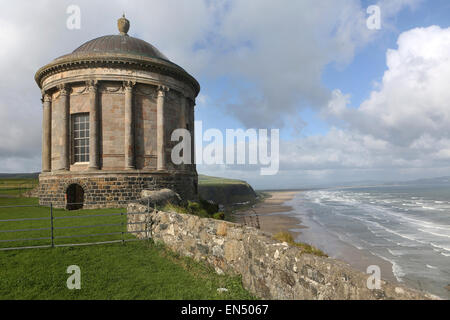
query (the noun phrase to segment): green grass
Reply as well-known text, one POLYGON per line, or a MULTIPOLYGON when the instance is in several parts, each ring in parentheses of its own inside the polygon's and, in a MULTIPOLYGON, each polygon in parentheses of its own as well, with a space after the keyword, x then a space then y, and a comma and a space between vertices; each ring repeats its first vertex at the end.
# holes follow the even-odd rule
POLYGON ((301 248, 302 253, 312 254, 315 255, 324 257, 328 257, 324 252, 308 244, 296 242, 295 241, 292 235, 288 232, 280 232, 274 235, 273 234, 273 239, 277 240, 281 242, 285 242, 292 246, 295 246, 301 248))
MULTIPOLYGON (((72 211, 67 211, 63 209, 53 209, 55 245, 63 244, 99 241, 110 241, 122 239, 122 234, 118 235, 106 235, 95 237, 58 238, 79 235, 86 235, 104 233, 113 233, 126 231, 126 216, 116 216, 96 217, 93 215, 100 215, 121 213, 127 211, 124 209, 104 209, 72 211), (100 225, 97 227, 90 227, 70 229, 64 228, 76 226, 88 226, 90 225, 100 225), (67 219, 60 219, 69 216, 74 216, 79 218, 67 219), (104 226, 102 225, 121 224, 116 226, 104 226)), ((48 218, 45 220, 0 222, 0 230, 46 229, 50 228, 51 224, 49 207, 39 207, 37 198, 0 198, 0 206, 29 205, 35 205, 35 207, 0 208, 0 220, 31 218, 48 218)), ((3 242, 1 240, 23 239, 30 238, 34 239, 51 237, 51 230, 36 230, 34 231, 6 232, 0 232, 0 247, 11 247, 38 246, 47 245, 51 243, 49 239, 25 241, 3 242)), ((124 235, 124 238, 133 238, 133 235, 124 235)))
MULTIPOLYGON (((216 274, 212 268, 188 258, 178 256, 161 245, 155 245, 148 241, 142 241, 123 244, 96 245, 79 247, 69 247, 0 251, 0 299, 239 299, 254 299, 243 287, 239 277, 216 274), (69 265, 78 265, 81 269, 81 290, 69 290, 66 286, 66 280, 70 275, 65 272, 69 265), (223 287, 228 288, 228 292, 218 294, 217 289, 223 287)), ((126 216, 94 217, 92 215, 122 212, 125 210, 115 209, 69 211, 54 209, 54 217, 77 216, 91 216, 87 218, 54 220, 55 227, 122 223, 126 223, 126 216)), ((41 217, 50 217, 49 207, 35 207, 27 208, 0 208, 0 220, 41 217)), ((55 229, 55 236, 117 232, 125 231, 126 225, 121 226, 74 229, 55 229)), ((38 221, 0 222, 0 230, 12 229, 45 228, 50 227, 50 220, 38 221)), ((29 232, 0 233, 0 240, 30 237, 48 237, 51 231, 44 230, 29 232)), ((56 244, 104 241, 121 239, 122 235, 89 237, 71 239, 56 239, 56 244)), ((0 206, 15 205, 37 205, 38 200, 34 198, 0 198, 0 206)), ((11 247, 49 244, 50 240, 10 242, 0 243, 0 247, 11 247)), ((126 238, 135 238, 131 235, 125 235, 126 238)))
POLYGON ((239 277, 221 276, 217 275, 212 269, 186 258, 181 258, 162 247, 144 242, 134 242, 123 245, 118 244, 68 248, 40 249, 0 252, 0 299, 156 299, 192 299, 196 300, 213 299, 253 299, 251 295, 242 288, 239 277), (78 265, 81 270, 81 290, 69 290, 66 285, 67 278, 71 276, 65 272, 70 265, 78 265), (218 294, 217 289, 223 287, 228 288, 228 292, 218 294))

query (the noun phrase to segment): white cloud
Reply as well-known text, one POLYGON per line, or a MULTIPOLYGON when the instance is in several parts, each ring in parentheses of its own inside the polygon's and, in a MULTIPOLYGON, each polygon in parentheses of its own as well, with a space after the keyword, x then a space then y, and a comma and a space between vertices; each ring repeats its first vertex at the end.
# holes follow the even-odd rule
POLYGON ((363 102, 357 110, 344 107, 349 101, 337 90, 328 110, 330 114, 350 124, 352 128, 399 146, 409 146, 424 135, 428 135, 437 139, 450 137, 450 132, 447 128, 450 124, 450 90, 448 90, 448 83, 450 79, 450 29, 442 29, 436 26, 414 29, 400 35, 398 41, 398 50, 389 49, 387 53, 387 70, 384 74, 380 89, 372 92, 367 100, 363 102))
POLYGON ((313 136, 285 143, 282 158, 281 168, 288 171, 303 170, 353 170, 363 169, 367 170, 365 177, 394 179, 404 173, 427 175, 427 174, 440 175, 450 174, 450 91, 448 85, 450 78, 450 28, 445 29, 435 26, 425 28, 418 28, 402 33, 398 39, 398 48, 387 51, 387 69, 379 88, 371 93, 369 97, 356 109, 350 107, 350 96, 344 94, 338 90, 334 91, 325 113, 328 120, 333 121, 337 127, 331 129, 329 133, 323 136, 313 136), (382 170, 382 175, 378 171, 375 175, 371 170, 382 170))

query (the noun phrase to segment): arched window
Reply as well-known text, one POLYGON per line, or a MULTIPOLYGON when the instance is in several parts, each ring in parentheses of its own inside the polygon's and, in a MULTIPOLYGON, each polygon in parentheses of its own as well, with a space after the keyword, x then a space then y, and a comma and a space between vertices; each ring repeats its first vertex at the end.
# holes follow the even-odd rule
POLYGON ((89 113, 80 113, 72 115, 72 145, 73 163, 80 163, 89 162, 89 113))

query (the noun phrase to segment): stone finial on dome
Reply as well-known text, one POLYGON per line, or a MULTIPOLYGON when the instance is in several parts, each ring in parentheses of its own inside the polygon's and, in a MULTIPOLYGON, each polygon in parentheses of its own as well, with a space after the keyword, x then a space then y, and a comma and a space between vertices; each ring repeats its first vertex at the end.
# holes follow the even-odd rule
POLYGON ((118 19, 118 28, 121 35, 127 35, 127 33, 129 30, 130 26, 130 22, 129 20, 125 18, 125 14, 123 14, 122 18, 118 19))

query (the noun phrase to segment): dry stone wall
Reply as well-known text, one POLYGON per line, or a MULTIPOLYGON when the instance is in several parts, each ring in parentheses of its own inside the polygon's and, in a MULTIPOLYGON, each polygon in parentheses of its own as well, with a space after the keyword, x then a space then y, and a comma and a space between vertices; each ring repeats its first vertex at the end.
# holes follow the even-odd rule
POLYGON ((242 276, 242 281, 245 288, 254 294, 264 299, 346 299, 429 299, 433 296, 400 286, 382 281, 380 290, 371 290, 367 288, 368 275, 353 269, 348 264, 329 258, 321 257, 302 253, 300 248, 294 247, 272 240, 270 236, 257 229, 237 224, 211 219, 204 219, 194 216, 163 212, 146 213, 149 208, 137 203, 132 203, 128 206, 129 222, 146 222, 145 225, 135 224, 129 225, 129 231, 134 231, 149 230, 148 234, 144 232, 136 233, 138 237, 145 237, 149 235, 156 241, 162 242, 172 250, 184 256, 191 257, 198 261, 203 261, 214 267, 217 273, 238 274, 242 276))

